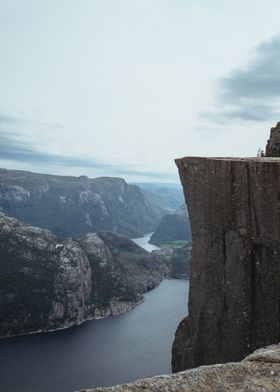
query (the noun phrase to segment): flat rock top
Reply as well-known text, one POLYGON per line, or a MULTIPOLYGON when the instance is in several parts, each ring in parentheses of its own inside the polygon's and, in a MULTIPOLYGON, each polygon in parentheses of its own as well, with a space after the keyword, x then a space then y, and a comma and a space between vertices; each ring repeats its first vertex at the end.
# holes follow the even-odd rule
POLYGON ((242 162, 256 162, 260 163, 271 162, 275 162, 280 163, 280 157, 206 157, 188 156, 180 158, 176 159, 175 160, 176 163, 180 162, 199 161, 199 160, 204 161, 223 161, 242 162))
POLYGON ((124 384, 109 388, 99 388, 88 390, 83 390, 80 392, 147 392, 151 391, 156 392, 280 392, 280 345, 274 345, 263 349, 258 350, 239 363, 231 363, 219 365, 205 366, 169 375, 164 375, 138 381, 131 384, 124 384))

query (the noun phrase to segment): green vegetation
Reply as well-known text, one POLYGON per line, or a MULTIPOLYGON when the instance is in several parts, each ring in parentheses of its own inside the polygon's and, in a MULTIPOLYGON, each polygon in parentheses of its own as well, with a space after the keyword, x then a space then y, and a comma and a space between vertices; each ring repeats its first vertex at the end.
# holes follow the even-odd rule
POLYGON ((161 243, 160 246, 162 248, 176 248, 184 246, 190 243, 189 241, 185 240, 177 240, 173 241, 169 241, 161 243))

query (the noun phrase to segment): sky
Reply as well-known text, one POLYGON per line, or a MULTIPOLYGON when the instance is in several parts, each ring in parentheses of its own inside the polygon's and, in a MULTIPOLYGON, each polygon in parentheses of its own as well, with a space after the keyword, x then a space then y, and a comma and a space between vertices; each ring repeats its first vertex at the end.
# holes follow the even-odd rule
POLYGON ((179 182, 174 159, 185 156, 256 156, 258 148, 264 148, 271 128, 280 118, 280 29, 279 24, 280 0, 50 0, 0 0, 0 166, 5 168, 66 175, 111 176, 123 177, 130 182, 179 182))

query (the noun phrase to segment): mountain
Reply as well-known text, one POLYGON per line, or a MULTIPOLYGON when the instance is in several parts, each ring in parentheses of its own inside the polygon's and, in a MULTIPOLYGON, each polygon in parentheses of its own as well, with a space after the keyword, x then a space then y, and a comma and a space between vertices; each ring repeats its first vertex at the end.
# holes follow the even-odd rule
POLYGON ((53 234, 46 230, 30 226, 0 213, 0 337, 19 335, 39 331, 47 331, 59 328, 64 328, 92 318, 98 318, 122 313, 132 308, 143 299, 142 294, 158 285, 166 273, 166 269, 158 257, 147 252, 125 236, 115 233, 104 232, 90 233, 76 241, 69 239, 61 241, 53 234))
POLYGON ((190 274, 191 254, 191 245, 188 244, 183 246, 172 248, 166 248, 158 250, 155 250, 151 253, 156 256, 162 261, 162 265, 166 266, 166 273, 169 278, 176 279, 184 279, 188 278, 190 274))
POLYGON ((40 174, 22 171, 0 169, 0 210, 9 216, 14 217, 26 223, 50 230, 60 238, 72 237, 77 238, 89 232, 95 232, 101 230, 115 231, 126 235, 131 238, 139 237, 146 233, 154 230, 162 215, 161 208, 144 196, 139 187, 135 185, 130 185, 120 178, 106 177, 91 179, 85 176, 75 177, 40 174))
MULTIPOLYGON (((176 161, 185 191, 193 232, 192 264, 190 277, 189 314, 178 326, 173 345, 172 364, 173 371, 178 371, 203 365, 240 360, 255 350, 267 345, 279 343, 280 329, 280 293, 279 289, 280 273, 280 211, 279 207, 280 183, 280 159, 276 157, 224 158, 185 157, 176 161)), ((273 134, 272 147, 275 139, 273 134)))
POLYGON ((181 185, 177 184, 153 183, 136 183, 141 189, 143 195, 151 204, 161 208, 163 212, 163 214, 172 213, 180 207, 184 203, 184 199, 183 192, 181 185))
POLYGON ((173 241, 191 241, 191 231, 190 226, 187 209, 185 205, 184 205, 175 212, 176 213, 164 215, 154 233, 151 237, 149 242, 156 245, 160 246, 173 241))

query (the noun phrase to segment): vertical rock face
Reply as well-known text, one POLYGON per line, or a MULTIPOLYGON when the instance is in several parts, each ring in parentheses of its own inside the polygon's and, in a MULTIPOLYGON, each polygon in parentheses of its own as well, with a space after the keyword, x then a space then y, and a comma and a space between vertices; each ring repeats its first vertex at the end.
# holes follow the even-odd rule
POLYGON ((191 223, 193 241, 189 304, 189 316, 181 322, 177 330, 173 347, 172 367, 174 372, 204 364, 209 364, 240 360, 259 347, 280 342, 280 293, 279 289, 280 269, 280 159, 274 158, 194 158, 190 157, 176 160, 183 186, 191 223))
POLYGON ((0 338, 4 337, 63 328, 91 319, 116 315, 127 311, 143 300, 143 293, 157 286, 164 277, 168 265, 158 257, 149 253, 124 236, 119 234, 109 232, 89 233, 85 236, 75 241, 71 239, 61 241, 49 231, 27 225, 13 218, 8 217, 0 212, 0 338))
POLYGON ((267 142, 265 155, 268 157, 280 157, 280 122, 278 122, 275 127, 272 127, 271 130, 270 134, 270 138, 267 142))

